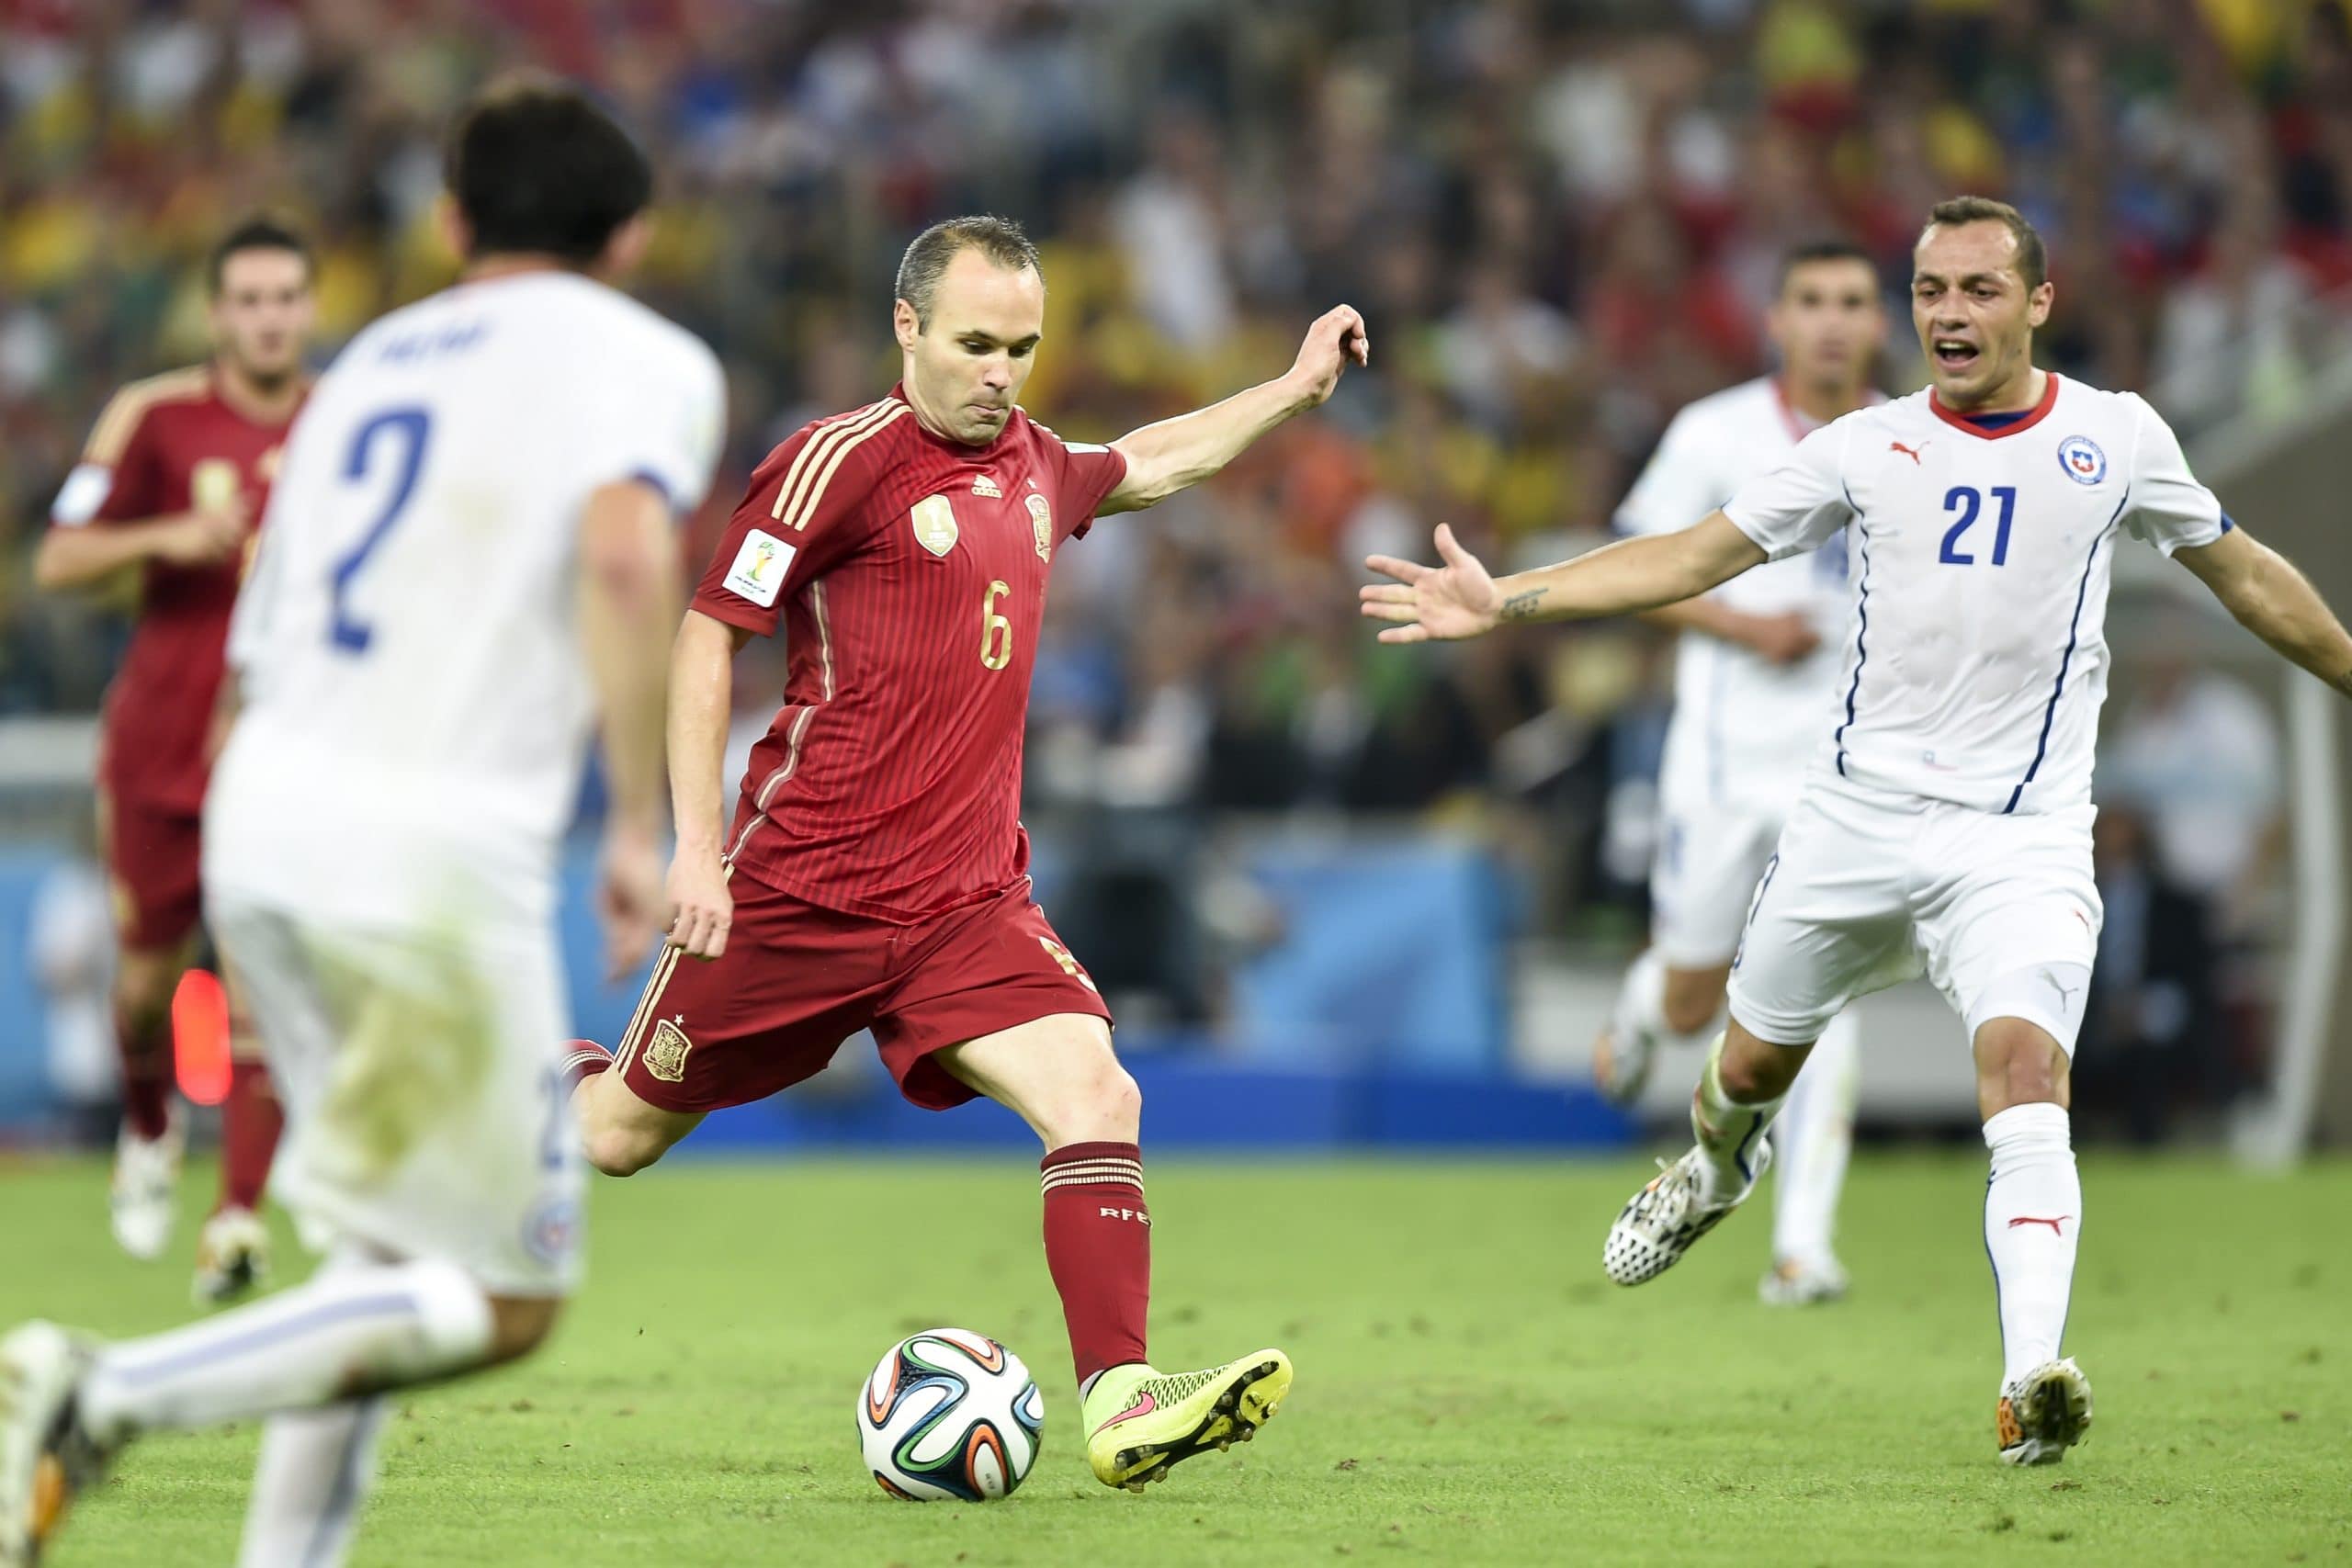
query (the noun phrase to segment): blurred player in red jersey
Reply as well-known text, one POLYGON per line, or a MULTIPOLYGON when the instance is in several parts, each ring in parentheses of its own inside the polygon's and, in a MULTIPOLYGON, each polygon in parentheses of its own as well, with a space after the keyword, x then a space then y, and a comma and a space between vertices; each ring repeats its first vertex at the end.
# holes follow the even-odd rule
MULTIPOLYGON (((113 992, 126 1106, 112 1188, 112 1229, 126 1251, 144 1260, 159 1256, 169 1240, 184 1131, 173 1108, 172 998, 193 956, 199 920, 199 814, 217 740, 216 716, 230 616, 284 440, 310 386, 302 361, 312 320, 311 260, 306 241, 281 223, 257 217, 234 227, 213 249, 209 266, 212 360, 129 385, 110 400, 57 499, 35 562, 36 581, 45 590, 98 587, 135 572, 140 589, 137 628, 106 704, 98 785, 101 848, 108 867, 121 950, 113 992)), ((201 1302, 226 1300, 251 1286, 266 1269, 266 1231, 254 1214, 279 1132, 280 1114, 253 1037, 233 1000, 232 1088, 223 1109, 223 1191, 199 1244, 196 1290, 201 1302)))
POLYGON ((818 1072, 847 1036, 870 1028, 905 1097, 933 1110, 987 1095, 1022 1115, 1044 1142, 1045 1251, 1069 1326, 1091 1467, 1103 1483, 1138 1490, 1182 1459, 1253 1437, 1290 1385, 1288 1359, 1271 1349, 1198 1372, 1161 1375, 1145 1359, 1150 1238, 1137 1144, 1140 1094, 1113 1052, 1108 1013, 1091 980, 1033 900, 1019 807, 1024 716, 1052 560, 1101 513, 1141 509, 1216 474, 1261 435, 1330 397, 1347 364, 1369 358, 1364 322, 1344 305, 1315 321, 1288 373, 1207 408, 1134 432, 1108 446, 1065 442, 1017 406, 1041 338, 1046 288, 1034 247, 1015 224, 983 216, 937 224, 912 243, 898 273, 894 321, 904 379, 879 401, 800 429, 761 463, 694 600, 673 654, 669 745, 678 844, 668 886, 676 913, 666 951, 614 1054, 582 1042, 571 1063, 590 1159, 608 1174, 628 1175, 657 1160, 709 1111, 761 1099, 818 1072), (753 755, 730 826, 722 833, 720 767, 735 651, 783 623, 790 661, 784 705, 753 755))

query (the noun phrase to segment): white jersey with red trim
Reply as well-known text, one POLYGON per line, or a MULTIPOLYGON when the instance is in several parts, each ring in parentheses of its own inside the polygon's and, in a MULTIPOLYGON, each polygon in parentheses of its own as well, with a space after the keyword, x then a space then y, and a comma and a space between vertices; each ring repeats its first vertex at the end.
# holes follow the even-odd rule
POLYGON ((2038 405, 1998 423, 1975 423, 1943 408, 1930 389, 1847 415, 1807 436, 1783 464, 1743 486, 1724 510, 1776 562, 1846 535, 1853 559, 1854 625, 1845 644, 1835 716, 1821 738, 1814 767, 1863 785, 2000 813, 2057 811, 2089 801, 2098 714, 2105 695, 2109 658, 2103 627, 2116 533, 2125 531, 2165 553, 2218 540, 2232 525, 2214 495, 2193 478, 2174 433, 2143 399, 2049 376, 2038 405))
MULTIPOLYGON (((1798 615, 1812 622, 1821 640, 1814 654, 1790 664, 1773 664, 1746 648, 1696 632, 1683 632, 1678 641, 1674 709, 1660 770, 1660 795, 1669 817, 1688 818, 1725 807, 1778 817, 1792 804, 1834 698, 1837 676, 1850 615, 1846 551, 1832 542, 1806 557, 1761 566, 1718 588, 1710 597, 1737 611, 1757 615, 1798 615)), ((1677 414, 1615 517, 1617 532, 1628 535, 1668 533, 1689 527, 1723 505, 1748 480, 1784 461, 1814 426, 1791 406, 1776 378, 1759 378, 1690 403, 1677 414)))

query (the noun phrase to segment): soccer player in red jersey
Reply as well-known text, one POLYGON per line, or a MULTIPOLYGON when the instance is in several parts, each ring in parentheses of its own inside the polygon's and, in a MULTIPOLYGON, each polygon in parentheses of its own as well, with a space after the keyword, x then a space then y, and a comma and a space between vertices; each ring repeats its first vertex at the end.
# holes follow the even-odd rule
POLYGON ((1288 1359, 1271 1348, 1198 1373, 1159 1374, 1145 1359, 1150 1239, 1137 1143, 1140 1094, 1113 1052, 1108 1014, 1092 981, 1033 900, 1019 805, 1024 715, 1052 560, 1101 513, 1141 509, 1214 475, 1267 431, 1329 399, 1348 363, 1369 358, 1363 320, 1343 305, 1315 321, 1288 373, 1202 410, 1135 431, 1108 446, 1066 442, 1017 406, 1041 338, 1046 291, 1035 249, 1015 224, 985 216, 939 223, 916 239, 900 263, 893 316, 904 379, 877 402, 801 428, 761 463, 695 595, 672 657, 670 754, 678 844, 668 887, 676 914, 662 958, 613 1055, 583 1042, 570 1064, 591 1162, 623 1176, 656 1161, 710 1111, 763 1098, 817 1073, 848 1035, 870 1028, 903 1095, 940 1110, 984 1094, 1019 1113, 1043 1140, 1044 1247, 1069 1328, 1091 1468, 1105 1483, 1138 1490, 1180 1460, 1252 1437, 1290 1385, 1288 1359), (720 768, 735 651, 782 624, 790 657, 784 706, 753 755, 730 826, 722 831, 720 768))
MULTIPOLYGON (((105 705, 98 785, 101 849, 107 863, 121 948, 113 998, 126 1109, 112 1186, 112 1229, 126 1251, 144 1260, 159 1256, 169 1239, 183 1131, 173 1108, 172 999, 193 955, 200 915, 198 818, 210 766, 229 620, 283 442, 309 388, 302 360, 313 313, 311 255, 303 238, 277 221, 256 217, 231 230, 209 260, 212 360, 129 385, 109 401, 57 499, 34 565, 37 584, 49 590, 96 587, 134 573, 140 589, 137 627, 105 705)), ((222 1194, 200 1240, 196 1285, 200 1301, 223 1301, 250 1286, 266 1269, 266 1232, 254 1214, 278 1134, 280 1118, 255 1042, 235 1009, 231 1089, 223 1108, 222 1194)))

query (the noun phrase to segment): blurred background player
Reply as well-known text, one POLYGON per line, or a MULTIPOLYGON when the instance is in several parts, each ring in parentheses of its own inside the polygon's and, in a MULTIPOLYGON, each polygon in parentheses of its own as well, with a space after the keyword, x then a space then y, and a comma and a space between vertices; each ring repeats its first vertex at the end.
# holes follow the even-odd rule
MULTIPOLYGON (((1745 912, 1800 789, 1824 716, 1831 711, 1844 632, 1852 615, 1842 539, 1806 558, 1759 567, 1701 598, 1652 612, 1646 619, 1679 630, 1674 702, 1659 777, 1662 833, 1653 872, 1652 945, 1631 966, 1594 1055, 1597 1085, 1616 1103, 1631 1104, 1648 1079, 1661 1041, 1697 1047, 1715 1032, 1745 912)), ((1616 516, 1620 533, 1672 533, 1727 501, 1747 479, 1780 463, 1809 432, 1878 396, 1871 383, 1886 329, 1875 267, 1867 253, 1849 242, 1825 240, 1788 251, 1765 327, 1781 357, 1779 371, 1698 400, 1679 412, 1616 516)), ((1826 1031, 1776 1127, 1774 1264, 1758 1284, 1768 1304, 1800 1304, 1842 1297, 1848 1282, 1832 1247, 1835 1213, 1850 1148, 1858 1032, 1844 1013, 1826 1031)))
POLYGON ((2109 658, 2104 624, 2118 529, 2186 566, 2244 626, 2340 692, 2352 695, 2352 637, 2299 570, 2236 526, 2189 468, 2171 428, 2136 394, 2106 392, 2035 367, 2031 347, 2055 299, 2041 236, 2014 207, 1969 196, 1935 206, 1915 250, 1912 319, 1932 378, 1928 389, 1832 423, 1691 527, 1496 581, 1440 526, 1440 570, 1377 556, 1369 564, 1397 581, 1362 590, 1363 614, 1395 622, 1383 641, 1476 637, 1507 621, 1628 613, 1689 598, 1758 566, 1817 548, 1850 525, 1858 535, 1857 622, 1845 666, 1846 694, 1751 907, 1729 987, 1729 1020, 1693 1095, 1694 1146, 1630 1199, 1608 1235, 1603 1266, 1623 1285, 1654 1280, 1743 1201, 1771 1156, 1768 1130, 1825 1026, 1853 998, 1925 971, 1968 1027, 1990 1168, 1983 1223, 2004 1348, 1995 1429, 2004 1463, 2049 1464, 2086 1437, 2093 1415, 2090 1382, 2062 1348, 2084 1210, 2069 1119, 2072 1055, 2082 1025, 2103 909, 2093 874, 2093 755, 2109 658))
POLYGON ((138 1433, 267 1416, 243 1556, 247 1564, 340 1562, 369 1482, 386 1391, 515 1358, 540 1342, 578 1274, 581 1165, 557 1066, 566 1025, 554 921, 556 854, 594 728, 601 721, 611 795, 605 902, 619 946, 650 943, 659 918, 662 654, 679 609, 671 508, 695 504, 708 485, 725 412, 718 365, 702 342, 607 287, 642 251, 651 173, 639 149, 577 88, 530 79, 491 90, 457 125, 446 171, 464 281, 363 331, 320 384, 288 452, 270 529, 232 638, 243 701, 207 811, 207 896, 216 934, 239 966, 288 1104, 289 1136, 278 1188, 329 1259, 308 1283, 190 1328, 101 1348, 36 1323, 0 1341, 0 1566, 28 1562, 73 1492, 138 1433))
MULTIPOLYGON (((112 990, 124 1111, 112 1188, 112 1229, 125 1250, 142 1260, 158 1258, 170 1238, 185 1126, 174 1107, 173 998, 195 954, 200 919, 200 811, 219 734, 216 711, 231 615, 288 429, 310 388, 303 359, 313 316, 312 262, 305 238, 276 220, 256 216, 234 226, 212 249, 207 276, 214 354, 209 362, 132 383, 110 400, 56 500, 34 567, 44 590, 104 590, 135 578, 137 626, 106 702, 98 785, 101 851, 108 872, 120 945, 112 990)), ((255 1214, 280 1127, 280 1111, 232 984, 232 1079, 223 1105, 221 1194, 199 1242, 196 1283, 199 1302, 229 1299, 266 1271, 267 1232, 255 1214)))
POLYGON ((1102 513, 1143 509, 1219 472, 1257 439, 1330 397, 1346 366, 1369 360, 1363 320, 1344 305, 1314 321, 1288 373, 1201 410, 1135 431, 1108 446, 1064 442, 1018 406, 1044 332, 1045 285, 1035 250, 1016 224, 977 216, 933 225, 910 244, 898 272, 893 316, 903 380, 879 401, 802 427, 759 465, 695 595, 673 655, 670 753, 678 846, 668 886, 678 919, 635 1017, 611 1054, 583 1041, 571 1062, 591 1161, 622 1177, 653 1163, 713 1110, 767 1097, 820 1071, 847 1036, 868 1028, 907 1100, 937 1111, 985 1095, 1020 1114, 1043 1141, 1044 1245, 1071 1337, 1091 1468, 1102 1483, 1139 1490, 1187 1457, 1253 1437, 1290 1385, 1288 1358, 1271 1349, 1201 1371, 1163 1376, 1146 1361, 1150 1240, 1138 1147, 1140 1093, 1113 1052, 1107 1006, 1033 897, 1027 835, 1019 819, 1024 719, 1052 563, 1102 513), (736 651, 782 625, 789 631, 786 703, 753 754, 731 828, 721 836, 723 755, 736 651))

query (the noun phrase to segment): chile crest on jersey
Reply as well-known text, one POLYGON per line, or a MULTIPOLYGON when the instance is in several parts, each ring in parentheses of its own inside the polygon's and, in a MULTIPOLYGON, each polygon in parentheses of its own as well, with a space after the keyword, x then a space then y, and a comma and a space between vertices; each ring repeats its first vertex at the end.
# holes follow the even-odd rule
POLYGON ((2075 434, 2064 438, 2058 445, 2057 455, 2060 465, 2069 479, 2086 487, 2094 487, 2102 482, 2108 473, 2108 460, 2101 447, 2087 436, 2075 434))

